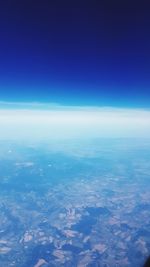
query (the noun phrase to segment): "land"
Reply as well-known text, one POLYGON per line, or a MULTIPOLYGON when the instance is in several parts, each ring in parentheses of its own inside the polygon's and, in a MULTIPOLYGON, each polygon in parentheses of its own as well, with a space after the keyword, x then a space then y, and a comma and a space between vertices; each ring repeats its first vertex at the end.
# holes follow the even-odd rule
POLYGON ((45 145, 45 146, 14 144, 3 144, 0 156, 0 188, 1 192, 0 199, 0 266, 29 267, 47 267, 52 266, 77 267, 114 267, 118 266, 123 267, 140 266, 150 253, 150 180, 150 145, 149 141, 133 143, 128 141, 121 142, 120 140, 113 143, 105 144, 96 140, 95 143, 81 145, 77 144, 61 146, 45 145))

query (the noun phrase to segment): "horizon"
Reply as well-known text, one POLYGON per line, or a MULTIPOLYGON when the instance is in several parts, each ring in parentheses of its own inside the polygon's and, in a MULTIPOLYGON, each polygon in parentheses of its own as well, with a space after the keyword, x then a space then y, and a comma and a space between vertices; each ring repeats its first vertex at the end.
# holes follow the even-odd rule
POLYGON ((0 102, 0 126, 1 130, 0 135, 0 139, 24 139, 31 140, 35 139, 40 140, 61 139, 87 138, 85 139, 98 138, 148 138, 150 135, 150 110, 142 108, 121 108, 109 107, 87 106, 69 106, 52 103, 46 104, 44 103, 0 102))

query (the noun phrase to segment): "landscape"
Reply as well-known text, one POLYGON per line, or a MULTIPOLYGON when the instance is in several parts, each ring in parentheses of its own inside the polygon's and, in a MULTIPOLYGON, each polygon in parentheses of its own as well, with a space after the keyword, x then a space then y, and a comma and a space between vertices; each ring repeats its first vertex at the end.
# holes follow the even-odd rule
POLYGON ((34 0, 6 0, 0 2, 0 191, 0 267, 150 267, 150 26, 150 8, 149 1, 130 1, 94 0, 90 1, 34 0))
POLYGON ((142 266, 150 251, 150 197, 149 193, 150 187, 149 173, 150 169, 150 140, 146 139, 139 140, 127 139, 97 139, 89 141, 78 140, 53 143, 26 143, 5 141, 1 142, 0 161, 0 188, 1 192, 0 199, 0 266, 29 267, 44 267, 48 266, 81 267, 115 267, 120 266, 125 267, 142 266))

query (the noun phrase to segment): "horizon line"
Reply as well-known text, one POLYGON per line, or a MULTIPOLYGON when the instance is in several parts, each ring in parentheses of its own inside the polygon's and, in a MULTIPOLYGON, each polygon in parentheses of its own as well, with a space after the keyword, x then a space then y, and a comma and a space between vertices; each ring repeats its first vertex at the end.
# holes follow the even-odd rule
POLYGON ((0 100, 0 110, 13 109, 15 109, 20 110, 18 109, 24 110, 28 109, 29 110, 50 110, 75 110, 95 110, 112 111, 116 110, 120 111, 124 110, 139 111, 150 111, 150 107, 133 107, 125 106, 105 105, 71 105, 63 104, 56 102, 49 102, 29 101, 25 102, 21 101, 6 101, 0 100))

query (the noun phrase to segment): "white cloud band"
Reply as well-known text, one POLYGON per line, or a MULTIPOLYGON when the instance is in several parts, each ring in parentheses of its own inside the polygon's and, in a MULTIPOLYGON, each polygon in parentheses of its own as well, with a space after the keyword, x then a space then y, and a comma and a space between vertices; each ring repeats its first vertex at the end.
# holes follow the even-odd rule
POLYGON ((134 109, 130 109, 90 107, 66 107, 55 104, 49 105, 29 103, 21 109, 18 104, 16 108, 10 109, 6 104, 4 109, 2 104, 1 106, 0 113, 0 139, 38 139, 69 138, 78 138, 113 137, 117 138, 124 137, 144 137, 146 138, 150 136, 150 110, 134 109))

